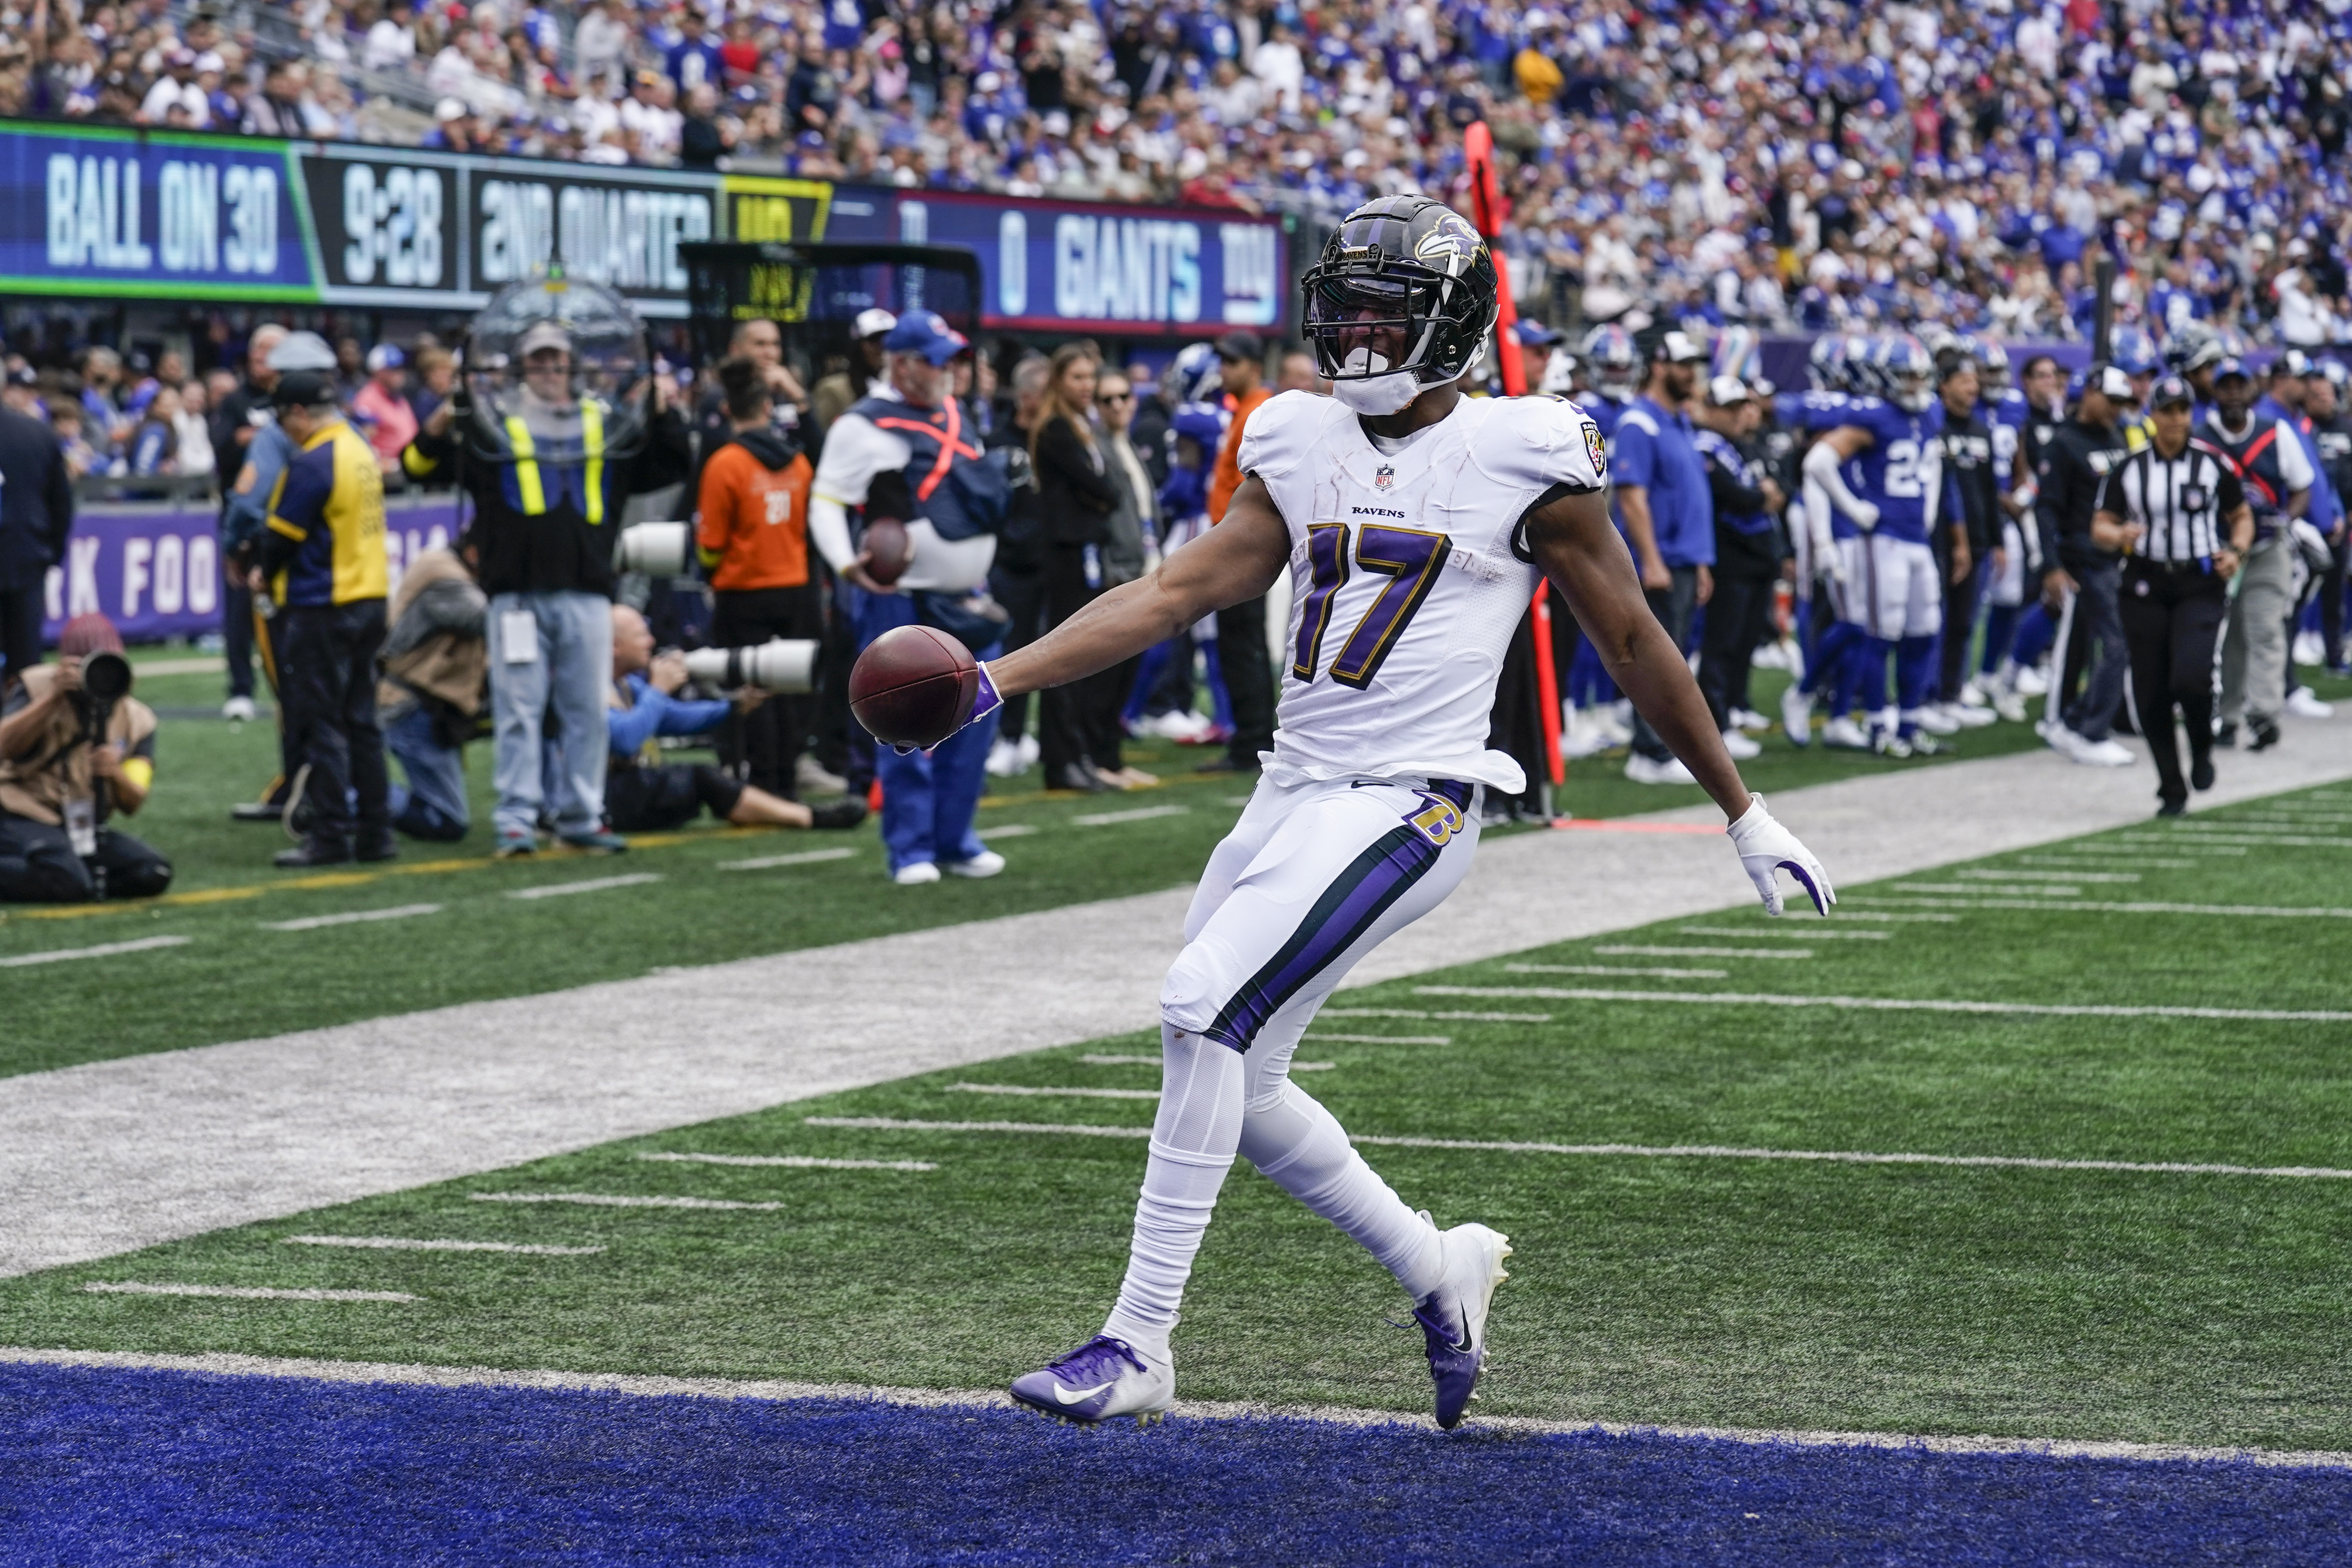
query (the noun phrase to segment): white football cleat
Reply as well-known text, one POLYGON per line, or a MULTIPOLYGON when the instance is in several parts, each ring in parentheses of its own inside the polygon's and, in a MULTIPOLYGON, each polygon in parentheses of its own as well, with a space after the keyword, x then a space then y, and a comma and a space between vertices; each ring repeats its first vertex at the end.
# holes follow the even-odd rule
POLYGON ((2030 698, 2046 695, 2048 691, 2048 678, 2039 668, 2032 666, 2018 666, 2015 672, 2012 684, 2015 691, 2021 696, 2030 698))
POLYGON ((2021 723, 2026 721, 2025 699, 2013 689, 2003 688, 1993 693, 1993 709, 2000 718, 2006 722, 2021 723))
POLYGON ((930 862, 914 862, 901 867, 892 875, 892 880, 897 885, 908 886, 936 883, 941 879, 938 865, 930 862))
POLYGON ((2068 752, 2074 761, 2087 766, 2116 768, 2131 766, 2136 759, 2129 749, 2112 738, 2092 741, 2078 735, 2074 735, 2074 747, 2068 752))
POLYGON ((1942 705, 1940 711, 1960 728, 1977 728, 1989 727, 1997 721, 1997 715, 1993 709, 1980 702, 1962 701, 1942 705))
POLYGON ((1751 708, 1740 707, 1731 710, 1730 716, 1736 728, 1753 734, 1768 733, 1772 727, 1772 721, 1762 714, 1751 708))
POLYGON ((1737 727, 1721 731, 1721 739, 1728 754, 1736 760, 1748 760, 1759 756, 1762 749, 1759 743, 1737 727))
POLYGON ((1629 754, 1625 767, 1625 777, 1633 782, 1659 785, 1696 785, 1696 779, 1679 758, 1671 757, 1662 761, 1651 758, 1638 752, 1629 754))
POLYGON ((1869 734, 1851 716, 1841 715, 1830 718, 1824 725, 1821 733, 1822 743, 1830 748, 1863 751, 1873 749, 1869 734))
MULTIPOLYGON (((1427 1355, 1434 1385, 1434 1416, 1441 1428, 1451 1430, 1462 1421, 1467 1404, 1476 1397, 1475 1387, 1486 1355, 1486 1324, 1495 1290, 1508 1275, 1502 1263, 1513 1253, 1507 1237, 1485 1226, 1474 1223, 1458 1226, 1439 1234, 1444 1267, 1439 1288, 1415 1304, 1413 1315, 1424 1332, 1427 1355)), ((1423 1221, 1433 1224, 1427 1211, 1421 1211, 1423 1221)))
POLYGON ((257 717, 257 708, 252 697, 241 695, 233 695, 223 704, 222 717, 226 720, 237 722, 249 722, 257 717))
POLYGON ((1952 718, 1938 706, 1930 705, 1922 707, 1905 711, 1901 716, 1903 721, 1913 725, 1916 728, 1932 735, 1948 735, 1957 733, 1960 727, 1958 721, 1952 718))
POLYGON ((1015 1403, 1062 1422, 1088 1425, 1129 1416, 1145 1426, 1163 1418, 1173 1403, 1173 1365, 1152 1362, 1122 1340, 1107 1335, 1099 1335, 1043 1368, 1014 1379, 1009 1391, 1015 1403))
POLYGON ((1792 680, 1781 695, 1780 703, 1783 728, 1791 743, 1801 747, 1810 745, 1811 738, 1811 696, 1802 689, 1801 683, 1792 680))
POLYGON ((947 862, 942 868, 948 874, 971 879, 982 879, 997 875, 1005 869, 1006 862, 1003 855, 995 852, 984 850, 979 854, 963 860, 947 862))
POLYGON ((992 744, 985 764, 985 771, 989 776, 1000 778, 1014 777, 1020 772, 1018 742, 1000 737, 992 744))
POLYGON ((2334 711, 2333 706, 2319 697, 2309 687, 2299 685, 2287 696, 2283 710, 2291 715, 2306 718, 2322 719, 2331 717, 2334 711))

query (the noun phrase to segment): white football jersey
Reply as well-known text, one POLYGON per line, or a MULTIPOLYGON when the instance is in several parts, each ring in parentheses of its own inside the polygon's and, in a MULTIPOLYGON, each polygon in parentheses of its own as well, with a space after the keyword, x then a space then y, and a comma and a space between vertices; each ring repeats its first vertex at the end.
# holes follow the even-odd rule
POLYGON ((1518 762, 1486 747, 1496 682, 1511 637, 1528 608, 1539 574, 1512 549, 1522 517, 1548 492, 1599 491, 1606 464, 1599 428, 1573 402, 1545 397, 1506 400, 1464 398, 1447 418, 1384 455, 1364 432, 1357 415, 1334 399, 1294 391, 1262 404, 1246 425, 1237 465, 1265 485, 1292 537, 1293 605, 1282 660, 1275 769, 1321 780, 1348 777, 1461 779, 1516 794, 1527 788, 1518 762))

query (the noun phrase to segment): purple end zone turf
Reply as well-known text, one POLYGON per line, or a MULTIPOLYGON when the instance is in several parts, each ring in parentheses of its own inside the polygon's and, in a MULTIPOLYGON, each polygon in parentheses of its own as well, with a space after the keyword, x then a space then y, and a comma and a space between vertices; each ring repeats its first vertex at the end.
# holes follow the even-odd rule
POLYGON ((1077 1430, 1009 1411, 326 1384, 175 1373, 0 1366, 0 1558, 13 1564, 419 1564, 1225 1563, 1696 1564, 2310 1563, 2343 1561, 2352 1473, 2213 1462, 2161 1462, 1820 1448, 1638 1436, 1518 1437, 1252 1419, 1077 1430))

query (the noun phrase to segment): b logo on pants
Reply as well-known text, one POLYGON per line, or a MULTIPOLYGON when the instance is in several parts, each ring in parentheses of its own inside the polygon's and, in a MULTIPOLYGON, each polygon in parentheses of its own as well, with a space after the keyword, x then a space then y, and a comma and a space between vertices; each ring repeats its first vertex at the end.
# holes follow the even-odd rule
POLYGON ((1461 830, 1463 823, 1462 812, 1449 801, 1440 797, 1425 794, 1420 797, 1428 802, 1427 807, 1408 819, 1411 824, 1433 845, 1442 848, 1461 830))

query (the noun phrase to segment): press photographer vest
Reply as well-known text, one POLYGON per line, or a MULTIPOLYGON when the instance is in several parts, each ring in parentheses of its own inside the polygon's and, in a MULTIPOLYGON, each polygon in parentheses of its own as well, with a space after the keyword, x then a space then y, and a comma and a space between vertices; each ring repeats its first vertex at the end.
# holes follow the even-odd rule
MULTIPOLYGON (((81 706, 69 700, 52 710, 34 746, 16 759, 0 758, 0 810, 55 827, 64 825, 63 808, 68 800, 92 799, 96 793, 89 745, 83 744, 86 721, 81 706)), ((146 706, 128 695, 116 703, 104 738, 122 745, 126 757, 156 730, 156 717, 146 706)), ((22 677, 27 698, 37 702, 53 687, 58 676, 56 664, 41 664, 26 669, 22 677)))
POLYGON ((582 399, 579 407, 584 460, 577 463, 541 463, 526 421, 513 414, 502 421, 513 459, 502 468, 502 486, 509 503, 526 516, 544 515, 553 503, 572 500, 590 527, 602 525, 605 513, 605 435, 603 405, 592 399, 582 399))
POLYGON ((2280 511, 2289 496, 2278 444, 2296 440, 2279 420, 2251 416, 2241 438, 2232 441, 2223 434, 2218 413, 2201 423, 2196 434, 2226 456, 2236 468, 2257 522, 2257 537, 2267 538, 2278 530, 2281 521, 2280 511))
POLYGON ((895 398, 867 397, 848 411, 908 443, 911 456, 903 475, 913 496, 917 516, 929 522, 941 539, 955 542, 1000 532, 1010 500, 1010 489, 1003 473, 984 454, 978 432, 966 427, 960 402, 950 396, 938 408, 924 410, 895 398))

